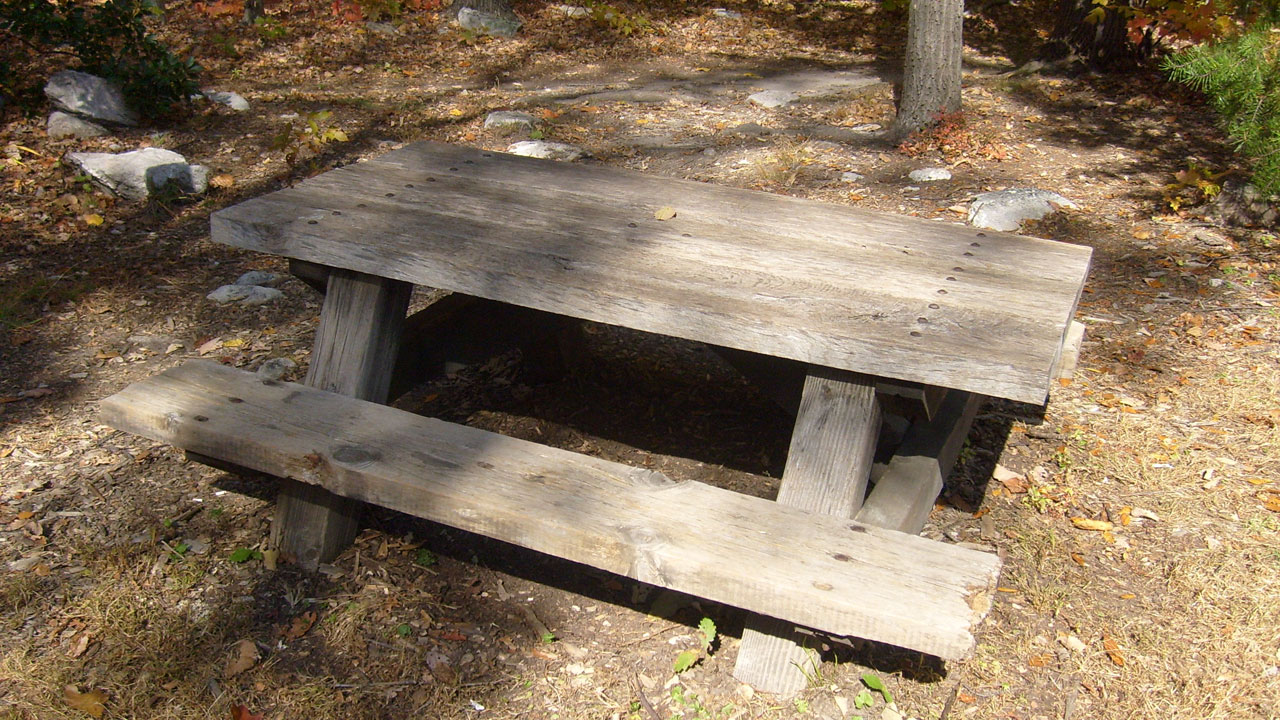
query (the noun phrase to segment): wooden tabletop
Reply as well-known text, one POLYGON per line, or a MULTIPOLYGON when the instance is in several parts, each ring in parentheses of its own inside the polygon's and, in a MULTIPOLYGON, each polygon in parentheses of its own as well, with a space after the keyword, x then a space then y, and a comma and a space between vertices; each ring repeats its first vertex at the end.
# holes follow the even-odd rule
POLYGON ((879 376, 1040 404, 1047 395, 1052 369, 1088 272, 1091 250, 1080 246, 603 167, 554 162, 423 141, 376 159, 342 168, 213 214, 211 238, 217 242, 590 320, 879 376), (675 210, 675 217, 657 220, 664 208, 675 210))

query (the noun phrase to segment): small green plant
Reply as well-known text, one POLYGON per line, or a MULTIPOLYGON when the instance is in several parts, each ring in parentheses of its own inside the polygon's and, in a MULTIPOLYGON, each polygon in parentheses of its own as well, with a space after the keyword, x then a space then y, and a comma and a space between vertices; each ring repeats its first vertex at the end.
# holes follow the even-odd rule
POLYGON ((557 636, 551 631, 548 631, 541 634, 540 641, 544 644, 552 644, 557 640, 557 636))
POLYGON ((1221 180, 1230 171, 1214 172, 1207 166, 1202 165, 1192 159, 1187 162, 1188 168, 1175 173, 1173 182, 1165 185, 1162 194, 1165 202, 1172 211, 1176 212, 1183 207, 1210 201, 1222 191, 1221 180))
POLYGON ((396 635, 400 637, 408 637, 412 633, 412 629, 410 625, 406 623, 403 623, 396 626, 395 631, 396 635))
POLYGON ((172 561, 180 561, 184 559, 186 554, 190 549, 190 544, 180 542, 169 547, 170 551, 169 558, 172 561))
POLYGON ((802 715, 808 713, 810 709, 810 705, 807 700, 800 698, 795 698, 793 702, 794 707, 797 713, 802 715))
POLYGON ((885 703, 894 703, 893 696, 878 676, 871 673, 864 673, 861 677, 862 682, 871 692, 878 692, 882 697, 885 703))
POLYGON ((253 25, 259 36, 263 41, 270 42, 282 39, 287 36, 287 29, 280 21, 275 18, 266 16, 259 16, 253 20, 253 25))
POLYGON ((263 556, 262 552, 258 550, 242 547, 236 549, 228 556, 228 560, 233 563, 240 564, 252 560, 261 560, 263 556))
POLYGON ((699 641, 701 646, 699 650, 687 650, 680 652, 674 663, 674 671, 677 675, 687 670, 700 660, 704 654, 709 655, 717 636, 716 624, 709 618, 705 617, 700 622, 698 628, 699 641))
POLYGON ((288 121, 280 133, 273 137, 270 145, 271 149, 284 152, 286 163, 293 165, 304 156, 317 154, 330 142, 345 142, 349 139, 342 129, 326 126, 327 121, 332 117, 332 112, 325 110, 303 115, 297 124, 292 120, 288 121))
POLYGON ((43 73, 34 70, 39 56, 65 52, 78 59, 81 70, 107 78, 118 83, 132 106, 146 116, 156 117, 187 103, 190 96, 198 90, 197 77, 201 68, 192 58, 178 58, 148 30, 147 21, 162 14, 161 5, 153 0, 109 0, 99 3, 44 0, 8 0, 0 4, 0 27, 20 42, 11 44, 0 67, 0 93, 29 106, 41 100, 40 88, 44 81, 43 73))
POLYGON ((415 552, 414 563, 423 567, 429 567, 438 563, 438 556, 431 551, 425 548, 420 548, 415 552))

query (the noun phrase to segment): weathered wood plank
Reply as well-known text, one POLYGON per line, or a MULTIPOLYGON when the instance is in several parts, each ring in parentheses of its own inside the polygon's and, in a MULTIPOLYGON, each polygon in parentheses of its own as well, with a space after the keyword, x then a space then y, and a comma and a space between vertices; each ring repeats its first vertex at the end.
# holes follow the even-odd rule
MULTIPOLYGON (((880 413, 874 378, 813 367, 805 380, 802 398, 777 501, 786 506, 843 519, 852 517, 863 503, 880 427, 880 413)), ((803 689, 816 663, 793 624, 771 620, 760 621, 750 619, 744 631, 733 677, 763 691, 789 696, 803 689)))
MULTIPOLYGON (((333 269, 329 274, 328 285, 306 381, 311 386, 365 400, 386 402, 390 382, 412 286, 404 282, 363 275, 347 270, 333 269)), ((272 545, 310 571, 339 554, 354 538, 359 526, 360 504, 314 485, 286 478, 281 483, 271 535, 272 545)))
POLYGON ((1068 379, 1072 377, 1078 364, 1079 357, 1087 327, 1082 323, 1074 320, 1070 323, 1052 374, 1055 379, 1068 379))
POLYGON ((954 391, 949 393, 938 414, 931 421, 920 420, 912 425, 886 471, 879 479, 856 516, 859 522, 917 535, 923 527, 960 452, 982 398, 975 394, 954 391))
POLYGON ((842 369, 1038 403, 1046 396, 1052 364, 1088 269, 1090 251, 1076 246, 683 181, 423 143, 401 149, 377 160, 346 167, 213 215, 213 237, 217 241, 557 313, 842 369), (655 209, 675 207, 678 216, 665 222, 654 219, 655 209))
POLYGON ((113 426, 259 471, 322 486, 345 496, 392 508, 648 582, 834 633, 868 638, 950 658, 966 656, 972 649, 971 627, 985 613, 1001 563, 992 555, 786 507, 772 502, 692 482, 677 484, 660 474, 415 415, 291 383, 265 382, 252 374, 211 363, 193 362, 132 386, 102 402, 102 417, 113 426))

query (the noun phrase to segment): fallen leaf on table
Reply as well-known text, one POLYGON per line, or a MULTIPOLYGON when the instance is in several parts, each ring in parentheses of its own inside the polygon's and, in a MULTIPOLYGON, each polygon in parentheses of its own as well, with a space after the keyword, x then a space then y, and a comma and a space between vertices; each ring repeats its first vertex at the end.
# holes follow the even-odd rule
POLYGON ((63 692, 63 696, 67 705, 94 718, 101 718, 105 710, 106 694, 100 690, 92 690, 81 694, 74 685, 65 685, 63 692))
POLYGON ((656 211, 654 217, 658 220, 663 221, 671 219, 675 217, 678 213, 673 208, 664 206, 656 211))
POLYGON ((252 639, 243 639, 237 645, 232 658, 224 668, 223 678, 231 678, 253 667, 260 657, 256 644, 252 639))
POLYGON ((1103 532, 1112 530, 1114 526, 1112 522, 1101 520, 1096 520, 1080 517, 1074 517, 1070 519, 1078 529, 1103 532))

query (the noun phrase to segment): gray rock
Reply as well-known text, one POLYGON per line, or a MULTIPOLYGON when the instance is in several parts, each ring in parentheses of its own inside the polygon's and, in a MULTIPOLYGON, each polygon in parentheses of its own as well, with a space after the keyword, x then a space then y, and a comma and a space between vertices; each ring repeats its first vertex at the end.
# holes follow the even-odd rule
POLYGON ((370 21, 365 23, 366 29, 372 32, 386 36, 397 36, 401 34, 399 29, 395 25, 385 22, 370 21))
POLYGON ((292 360, 286 357, 278 357, 266 360, 256 371, 258 375, 266 379, 275 380, 280 380, 292 370, 297 367, 296 363, 292 360))
POLYGON ((1280 220, 1280 210, 1270 197, 1265 196, 1252 185, 1234 180, 1227 180, 1206 214, 1224 224, 1242 226, 1275 227, 1280 220))
POLYGON ((237 302, 243 305, 259 305, 279 299, 283 294, 279 289, 252 285, 232 285, 222 286, 207 295, 207 299, 222 304, 237 302))
POLYGON ((757 105, 770 109, 775 109, 789 104, 797 100, 799 96, 794 92, 786 90, 764 90, 748 96, 748 100, 757 105))
POLYGON ((53 74, 44 88, 45 95, 60 109, 70 113, 109 123, 136 127, 139 121, 137 114, 129 108, 119 87, 103 78, 76 71, 66 70, 53 74))
POLYGON ((556 10, 571 18, 584 18, 590 16, 590 12, 587 7, 572 5, 560 4, 555 6, 556 10))
POLYGON ((1038 219, 1057 211, 1060 207, 1078 208, 1073 202, 1055 192, 1031 188, 1020 188, 981 194, 975 197, 969 207, 968 220, 972 225, 983 228, 1008 232, 1016 231, 1024 220, 1038 219))
POLYGON ((714 8, 712 11, 713 16, 725 19, 742 19, 743 17, 742 13, 722 8, 714 8))
POLYGON ((772 134, 772 130, 757 123, 745 123, 734 127, 727 130, 726 133, 751 137, 763 136, 772 134))
POLYGON ((1192 235, 1195 241, 1200 244, 1209 248, 1219 250, 1230 250, 1234 249, 1234 244, 1226 235, 1218 231, 1208 228, 1198 228, 1193 231, 1192 235))
POLYGON ((201 193, 207 188, 207 167, 188 164, 183 156, 175 152, 158 148, 146 148, 139 150, 118 154, 104 153, 69 153, 65 159, 89 177, 96 184, 112 194, 125 199, 136 200, 145 199, 157 189, 162 189, 172 183, 185 193, 201 193))
POLYGON ((842 182, 851 183, 856 183, 864 180, 865 176, 859 173, 850 171, 842 172, 840 178, 842 182))
POLYGON ((510 37, 515 35, 523 24, 521 20, 513 15, 501 15, 465 7, 458 11, 456 20, 458 25, 464 29, 481 34, 505 37, 510 37))
POLYGON ((227 106, 233 110, 241 112, 250 110, 250 105, 246 99, 237 93, 229 91, 203 90, 204 97, 215 103, 227 106))
POLYGON ((266 271, 254 270, 243 274, 233 283, 234 285, 249 286, 255 285, 267 287, 273 286, 279 282, 281 278, 278 274, 266 271))
POLYGON ((484 124, 485 130, 493 130, 502 135, 506 135, 530 131, 536 121, 535 117, 527 113, 515 111, 497 111, 489 113, 486 117, 484 124))
POLYGON ((208 188, 208 168, 201 165, 193 165, 183 162, 152 166, 146 173, 146 180, 148 188, 153 192, 163 192, 167 190, 175 190, 187 194, 203 194, 208 188))
POLYGON ((521 156, 555 160, 570 161, 576 160, 586 156, 586 152, 575 146, 563 143, 534 140, 514 143, 507 148, 506 152, 521 156))
POLYGON ((52 138, 64 138, 68 137, 85 138, 97 137, 109 134, 107 129, 97 124, 74 115, 54 110, 47 119, 47 133, 52 138))
POLYGON ((951 179, 952 175, 950 171, 944 168, 924 168, 915 170, 909 172, 909 179, 915 182, 931 182, 946 181, 951 179))

